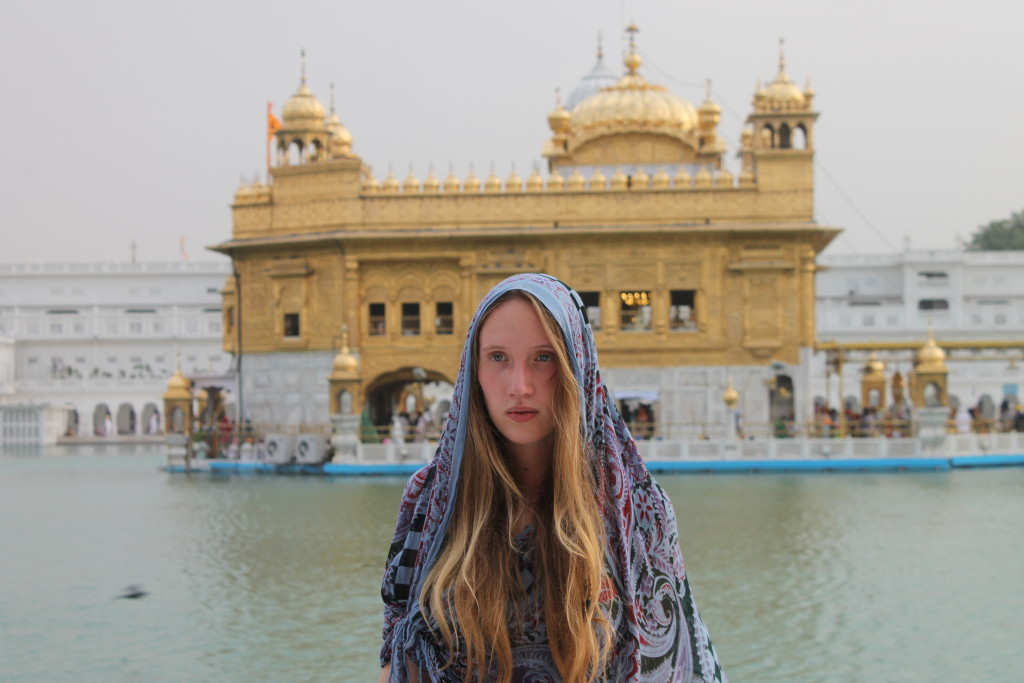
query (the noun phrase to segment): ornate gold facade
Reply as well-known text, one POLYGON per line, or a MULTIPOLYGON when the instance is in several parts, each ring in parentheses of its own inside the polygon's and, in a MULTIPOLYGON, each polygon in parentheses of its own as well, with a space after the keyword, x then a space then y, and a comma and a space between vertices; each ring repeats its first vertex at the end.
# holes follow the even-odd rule
MULTIPOLYGON (((719 108, 709 98, 697 109, 639 76, 640 57, 631 49, 622 81, 583 100, 571 112, 560 105, 548 117, 553 137, 543 145, 551 173, 489 178, 388 177, 381 183, 352 150, 352 138, 332 110, 328 119, 303 82, 283 111, 283 126, 276 133, 277 160, 271 183, 240 188, 234 199, 232 239, 214 248, 231 256, 239 279, 230 278, 224 290, 225 350, 246 355, 336 353, 345 332, 361 378, 356 404, 361 407, 377 389, 409 381, 412 368, 422 368, 430 379, 453 382, 470 317, 483 294, 507 275, 528 270, 552 273, 582 293, 591 311, 603 367, 762 366, 774 361, 798 365, 801 350, 814 346, 814 258, 839 232, 813 222, 813 92, 794 87, 781 64, 775 82, 757 91, 739 149, 740 171, 735 178, 722 164, 726 146, 717 133, 719 108)), ((327 404, 327 361, 320 393, 327 404)))

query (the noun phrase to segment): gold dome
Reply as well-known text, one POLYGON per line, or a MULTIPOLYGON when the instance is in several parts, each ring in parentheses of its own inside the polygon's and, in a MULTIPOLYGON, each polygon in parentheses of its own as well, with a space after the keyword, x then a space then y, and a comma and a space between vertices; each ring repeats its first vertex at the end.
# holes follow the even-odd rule
POLYGON ((423 183, 423 192, 429 194, 437 194, 440 190, 440 181, 434 172, 432 168, 430 168, 428 174, 423 183))
POLYGON ((722 187, 726 188, 733 187, 733 181, 734 179, 732 174, 728 169, 723 167, 719 170, 715 180, 715 185, 718 187, 722 187))
POLYGON ((454 171, 454 167, 452 167, 444 182, 443 188, 445 193, 458 193, 460 189, 460 182, 454 171))
MULTIPOLYGON (((665 87, 652 84, 637 73, 643 59, 635 51, 634 39, 631 34, 629 54, 624 59, 627 72, 616 84, 606 87, 579 102, 572 111, 572 123, 577 145, 588 138, 615 132, 640 132, 659 133, 680 136, 691 132, 697 127, 698 117, 694 107, 684 99, 671 93, 665 87)), ((627 30, 633 35, 638 31, 632 24, 627 30)))
POLYGON ((313 94, 305 83, 304 77, 298 90, 291 96, 282 109, 282 117, 283 127, 288 129, 323 128, 325 112, 323 106, 313 94))
POLYGON ((332 373, 354 373, 358 371, 358 361, 351 352, 346 344, 333 360, 332 369, 332 373))
POLYGON ((548 191, 562 191, 565 186, 564 178, 560 173, 554 172, 548 176, 547 187, 548 191))
POLYGON ((544 185, 543 179, 535 165, 532 171, 526 182, 526 187, 529 192, 538 192, 543 191, 544 185))
POLYGON ((933 331, 929 330, 929 338, 925 345, 920 348, 916 353, 915 366, 915 370, 918 374, 932 372, 947 372, 945 361, 946 353, 935 343, 933 331))
MULTIPOLYGON (((666 169, 663 166, 658 168, 658 169, 652 178, 652 187, 655 189, 667 189, 670 185, 670 178, 666 169)), ((687 175, 687 184, 689 181, 687 175)))
POLYGON ((416 193, 420 192, 420 183, 413 171, 411 165, 410 168, 409 173, 403 182, 402 186, 403 192, 407 194, 416 193))
POLYGON ((721 107, 711 99, 711 87, 709 80, 707 96, 698 109, 698 115, 699 127, 705 131, 710 131, 715 129, 720 121, 721 115, 721 107))
POLYGON ((486 180, 484 187, 486 193, 496 193, 501 192, 502 186, 502 182, 492 167, 491 173, 486 180))
MULTIPOLYGON (((799 111, 809 109, 810 101, 804 91, 791 80, 785 70, 785 63, 784 50, 780 40, 779 70, 775 78, 766 88, 762 88, 759 83, 754 99, 755 110, 760 112, 799 111)), ((810 98, 815 94, 810 90, 810 98)))
POLYGON ((650 181, 650 177, 644 169, 640 166, 636 171, 632 177, 632 187, 639 189, 647 189, 650 181))
POLYGON ((862 369, 865 379, 885 379, 885 372, 886 366, 884 362, 878 359, 876 353, 872 352, 868 360, 862 369))
POLYGON ((548 122, 551 129, 556 135, 563 135, 569 132, 571 124, 571 113, 560 102, 556 104, 555 109, 550 112, 548 116, 548 122))
POLYGON ((388 174, 381 185, 381 190, 386 193, 397 193, 399 188, 399 184, 396 177, 390 169, 388 174))
POLYGON ((618 190, 616 191, 626 190, 629 180, 627 176, 621 167, 616 167, 615 171, 611 177, 610 186, 612 190, 618 190))
POLYGON ((733 385, 732 377, 729 377, 727 387, 722 396, 723 401, 730 410, 735 406, 739 399, 739 395, 733 385))
POLYGON ((505 188, 506 192, 521 192, 523 188, 523 182, 513 166, 510 174, 505 183, 505 188))
POLYGON ((471 169, 464 183, 464 193, 479 193, 481 189, 481 182, 472 169, 471 169))
POLYGON ((163 398, 166 399, 192 399, 191 385, 188 379, 184 377, 179 368, 169 380, 163 398))
POLYGON ((374 176, 371 168, 367 167, 363 178, 362 189, 365 194, 376 194, 380 189, 380 183, 374 176))
POLYGON ((331 138, 332 155, 336 157, 349 155, 351 152, 352 140, 352 136, 350 132, 341 122, 336 113, 332 112, 329 117, 326 126, 331 138))
POLYGON ((352 354, 349 347, 347 329, 342 334, 342 346, 339 352, 335 357, 332 364, 332 371, 329 379, 349 379, 358 375, 359 367, 358 359, 352 354))

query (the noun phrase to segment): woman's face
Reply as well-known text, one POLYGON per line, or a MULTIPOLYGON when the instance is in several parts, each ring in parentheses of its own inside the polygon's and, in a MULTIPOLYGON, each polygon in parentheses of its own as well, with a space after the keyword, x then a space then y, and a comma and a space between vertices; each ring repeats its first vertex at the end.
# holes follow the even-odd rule
POLYGON ((519 297, 513 297, 499 304, 485 320, 478 337, 477 374, 490 418, 507 442, 512 454, 550 453, 553 444, 554 422, 553 404, 558 371, 558 361, 555 352, 531 303, 519 297))

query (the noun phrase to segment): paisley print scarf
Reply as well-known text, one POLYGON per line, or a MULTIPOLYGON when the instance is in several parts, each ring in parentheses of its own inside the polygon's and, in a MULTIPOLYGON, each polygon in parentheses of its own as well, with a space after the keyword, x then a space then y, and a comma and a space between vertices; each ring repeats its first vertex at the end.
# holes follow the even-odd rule
POLYGON ((449 658, 442 638, 431 632, 419 607, 419 589, 441 551, 453 509, 465 443, 473 342, 482 316, 500 296, 514 289, 532 293, 559 323, 579 386, 585 437, 592 450, 592 461, 606 533, 606 560, 622 612, 606 675, 612 681, 727 681, 689 588, 678 542, 677 524, 670 500, 647 471, 627 427, 601 381, 592 330, 579 294, 554 278, 540 274, 520 274, 500 282, 483 298, 468 331, 447 423, 432 462, 411 477, 405 489, 381 589, 385 605, 381 663, 393 662, 389 681, 408 681, 407 659, 417 662, 422 680, 438 681, 451 679, 454 672, 444 667, 449 658))

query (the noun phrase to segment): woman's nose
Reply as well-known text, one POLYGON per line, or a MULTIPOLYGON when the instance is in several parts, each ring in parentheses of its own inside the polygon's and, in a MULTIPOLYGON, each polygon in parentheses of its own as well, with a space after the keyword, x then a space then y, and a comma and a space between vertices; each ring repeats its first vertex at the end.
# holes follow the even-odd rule
POLYGON ((514 362, 510 379, 509 390, 510 395, 517 396, 528 396, 532 394, 532 387, 533 383, 530 375, 529 368, 524 364, 514 362))

